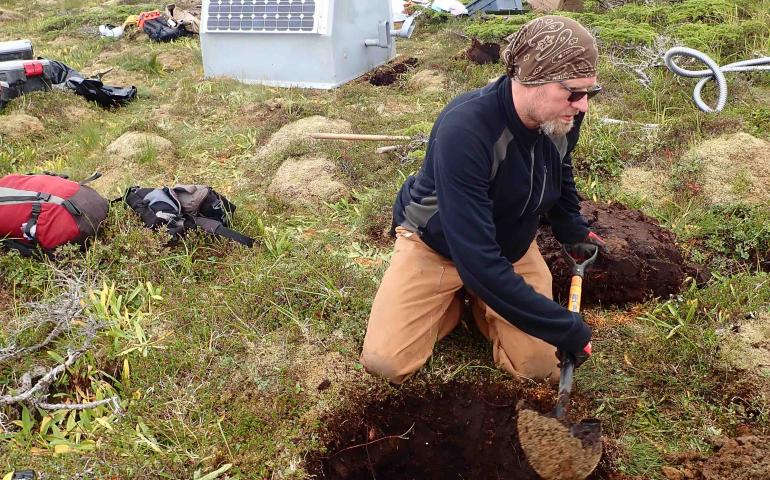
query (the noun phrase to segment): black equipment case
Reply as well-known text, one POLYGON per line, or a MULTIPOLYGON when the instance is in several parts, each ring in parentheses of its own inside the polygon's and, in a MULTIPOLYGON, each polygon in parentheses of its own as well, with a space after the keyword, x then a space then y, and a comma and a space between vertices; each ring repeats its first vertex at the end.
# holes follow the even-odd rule
POLYGON ((5 41, 0 43, 0 62, 16 60, 32 60, 34 57, 32 43, 30 40, 24 39, 23 40, 5 41))

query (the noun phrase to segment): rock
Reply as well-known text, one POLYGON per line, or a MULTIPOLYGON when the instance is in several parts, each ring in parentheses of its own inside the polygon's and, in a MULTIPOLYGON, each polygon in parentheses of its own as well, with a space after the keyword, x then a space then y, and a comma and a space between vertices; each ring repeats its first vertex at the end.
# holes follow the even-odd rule
POLYGON ((294 144, 301 142, 315 143, 317 140, 310 138, 309 134, 321 132, 326 133, 351 133, 351 127, 349 122, 342 120, 334 120, 321 116, 313 116, 290 123, 284 126, 271 136, 267 144, 259 148, 255 155, 257 159, 261 159, 284 152, 287 149, 294 144))
POLYGON ((45 129, 41 121, 36 117, 25 114, 18 113, 0 116, 0 137, 7 137, 13 140, 18 140, 38 134, 43 133, 45 129))
POLYGON ((347 187, 335 179, 338 168, 334 163, 324 158, 303 157, 298 159, 294 158, 287 159, 279 168, 274 176, 268 189, 269 194, 295 206, 302 206, 317 207, 323 202, 335 202, 347 194, 347 187))
POLYGON ((746 133, 739 132, 729 136, 708 140, 693 148, 685 154, 685 161, 694 162, 702 167, 701 178, 704 197, 713 204, 735 203, 740 201, 760 205, 770 202, 770 168, 770 142, 756 138, 746 133))
POLYGON ((141 163, 155 159, 166 159, 174 156, 175 149, 173 144, 168 140, 157 135, 137 132, 127 132, 122 135, 111 143, 106 149, 106 153, 119 159, 125 161, 136 161, 141 163))
POLYGON ((444 87, 446 79, 444 75, 439 72, 434 70, 427 69, 417 72, 408 82, 408 89, 415 91, 423 91, 429 93, 436 93, 444 91, 445 87, 444 87))

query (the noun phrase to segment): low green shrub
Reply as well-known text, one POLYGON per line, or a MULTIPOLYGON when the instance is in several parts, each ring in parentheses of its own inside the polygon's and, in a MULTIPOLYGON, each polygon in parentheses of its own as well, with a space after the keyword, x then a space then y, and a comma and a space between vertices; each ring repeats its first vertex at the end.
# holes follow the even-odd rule
POLYGON ((487 42, 501 41, 508 36, 518 31, 520 27, 536 17, 532 14, 519 15, 511 16, 505 19, 491 19, 472 23, 465 28, 465 33, 482 41, 487 42))
POLYGON ((686 0, 681 3, 672 5, 669 14, 669 23, 698 22, 702 22, 716 24, 720 24, 733 17, 736 11, 736 4, 728 0, 686 0))
POLYGON ((600 20, 591 25, 598 32, 598 37, 605 45, 615 47, 631 45, 651 45, 657 36, 656 30, 647 23, 636 23, 622 19, 617 19, 613 20, 600 20))
POLYGON ((770 26, 760 21, 754 20, 750 20, 738 23, 726 23, 713 25, 706 23, 688 23, 675 26, 670 29, 670 34, 682 42, 686 46, 712 54, 724 59, 740 56, 744 56, 752 51, 756 43, 770 37, 770 26))

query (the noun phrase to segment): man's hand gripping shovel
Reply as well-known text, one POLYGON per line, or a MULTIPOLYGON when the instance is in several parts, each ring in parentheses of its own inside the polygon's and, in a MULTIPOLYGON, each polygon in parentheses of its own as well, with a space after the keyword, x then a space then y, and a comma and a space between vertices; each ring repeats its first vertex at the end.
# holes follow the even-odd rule
MULTIPOLYGON (((541 415, 531 410, 520 410, 517 425, 520 443, 529 463, 540 476, 547 480, 584 480, 596 467, 602 455, 601 424, 597 419, 585 419, 575 424, 570 423, 566 417, 566 412, 572 388, 576 359, 575 354, 561 351, 557 353, 560 360, 560 379, 557 404, 549 415, 541 415)), ((579 313, 584 274, 586 270, 597 258, 600 247, 590 242, 564 246, 564 251, 572 267, 572 277, 569 295, 568 310, 579 313)), ((586 351, 579 354, 583 361, 590 353, 590 342, 586 347, 586 351)))

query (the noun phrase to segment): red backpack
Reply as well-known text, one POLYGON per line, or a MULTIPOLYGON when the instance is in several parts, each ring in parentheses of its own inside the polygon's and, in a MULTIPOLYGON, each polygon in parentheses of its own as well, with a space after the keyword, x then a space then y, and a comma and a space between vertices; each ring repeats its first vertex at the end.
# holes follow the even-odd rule
POLYGON ((106 218, 109 206, 109 202, 85 184, 101 175, 96 174, 80 183, 69 180, 65 177, 48 174, 13 174, 0 178, 0 240, 5 246, 19 250, 22 254, 31 255, 37 246, 48 251, 68 242, 83 243, 86 239, 95 235, 100 224, 106 218))

